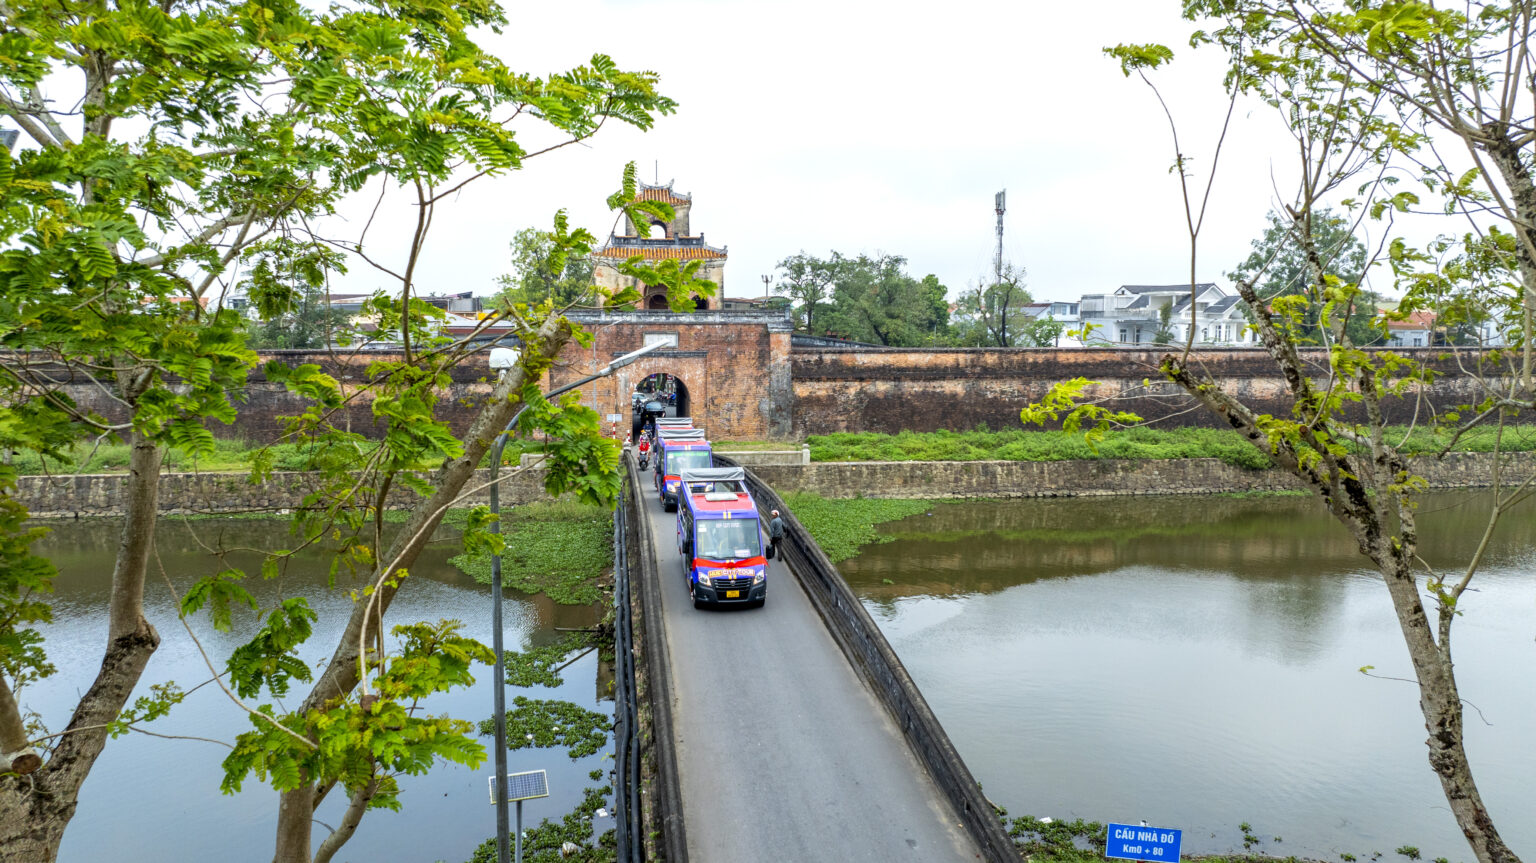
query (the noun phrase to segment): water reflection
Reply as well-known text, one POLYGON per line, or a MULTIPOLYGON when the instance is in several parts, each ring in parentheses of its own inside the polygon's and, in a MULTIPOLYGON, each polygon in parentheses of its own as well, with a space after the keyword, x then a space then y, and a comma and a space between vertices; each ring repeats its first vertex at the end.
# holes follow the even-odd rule
MULTIPOLYGON (((224 859, 232 848, 247 849, 230 859, 261 859, 272 848, 277 796, 253 778, 237 796, 218 793, 224 749, 210 744, 130 735, 110 742, 82 790, 78 815, 66 832, 59 859, 64 862, 110 859, 130 863, 176 859, 224 859)), ((22 699, 57 731, 67 723, 69 709, 95 676, 106 635, 105 608, 120 525, 111 519, 50 523, 51 534, 36 546, 61 570, 53 599, 55 622, 44 630, 58 674, 25 690, 22 699)), ((260 549, 292 547, 283 522, 228 519, 184 520, 162 520, 145 599, 146 614, 163 639, 139 688, 170 679, 187 689, 210 678, 207 665, 175 616, 176 597, 197 578, 231 565, 257 571, 260 549)), ((485 795, 489 763, 478 770, 443 766, 422 777, 401 777, 403 812, 371 811, 341 855, 352 860, 463 861, 494 829, 494 812, 485 795)), ((462 620, 467 634, 489 644, 489 591, 446 563, 458 548, 446 535, 424 553, 391 608, 392 622, 447 619, 462 620)), ((341 573, 338 590, 326 590, 331 558, 317 548, 293 558, 278 578, 244 582, 264 609, 285 597, 305 596, 321 615, 304 658, 317 667, 328 658, 352 605, 350 576, 341 573)), ((560 638, 556 629, 594 626, 598 609, 555 605, 544 596, 509 593, 505 612, 508 649, 521 649, 560 638)), ((510 770, 549 769, 552 798, 530 804, 524 818, 558 817, 579 802, 589 771, 609 767, 602 753, 573 763, 560 751, 509 752, 510 770)), ((213 686, 206 686, 149 729, 158 733, 230 739, 248 728, 248 719, 213 686)), ((594 653, 565 669, 563 687, 528 691, 531 697, 562 699, 610 713, 609 694, 594 653)), ((471 689, 435 696, 425 704, 429 711, 477 721, 491 715, 491 668, 481 667, 471 689)), ((237 611, 232 632, 218 633, 203 615, 190 622, 215 660, 247 640, 259 625, 252 614, 237 611)), ((322 823, 336 824, 346 800, 334 794, 316 815, 322 823)), ((317 842, 328 830, 316 827, 317 842)))
MULTIPOLYGON (((955 503, 881 528, 896 540, 869 548, 840 567, 886 633, 992 799, 1019 813, 1154 823, 1185 828, 1187 851, 1202 852, 1241 848, 1235 825, 1248 820, 1263 834, 1285 839, 1263 850, 1325 858, 1418 845, 1426 857, 1469 858, 1427 765, 1415 687, 1359 674, 1365 664, 1393 678, 1413 676, 1384 589, 1348 534, 1309 497, 1244 499, 1176 497, 955 503)), ((1536 843, 1536 746, 1536 650, 1529 612, 1536 555, 1536 507, 1507 515, 1458 623, 1455 641, 1463 695, 1488 715, 1491 726, 1468 714, 1468 738, 1478 782, 1508 842, 1529 854, 1536 843)), ((1483 494, 1430 495, 1419 513, 1424 557, 1442 569, 1467 558, 1481 536, 1488 503, 1483 494)))

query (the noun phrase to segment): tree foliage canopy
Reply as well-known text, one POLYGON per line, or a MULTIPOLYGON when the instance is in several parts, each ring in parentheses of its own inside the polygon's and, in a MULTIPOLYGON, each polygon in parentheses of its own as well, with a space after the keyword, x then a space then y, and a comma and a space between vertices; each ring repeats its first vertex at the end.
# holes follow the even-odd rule
MULTIPOLYGON (((23 720, 22 688, 53 670, 37 624, 47 620, 51 565, 33 556, 11 469, 0 466, 0 749, 14 760, 0 767, 0 860, 53 860, 82 784, 110 736, 163 713, 180 698, 171 686, 127 706, 160 640, 141 603, 154 535, 161 454, 168 448, 205 453, 213 444, 211 425, 235 419, 237 395, 256 361, 244 319, 222 301, 238 285, 267 322, 293 315, 343 266, 368 266, 394 286, 369 298, 364 311, 404 346, 404 356, 371 363, 363 379, 346 387, 314 366, 267 365, 266 374, 303 402, 287 429, 288 439, 307 443, 319 481, 295 520, 296 549, 329 537, 340 544, 334 567, 354 569, 367 580, 330 661, 313 681, 295 658, 312 614, 298 599, 264 610, 261 635, 224 658, 232 705, 306 686, 299 698, 249 712, 253 724, 225 765, 227 788, 254 774, 283 792, 274 859, 310 862, 313 809, 335 787, 348 795, 347 816, 312 854, 330 860, 369 808, 398 805, 393 778, 441 759, 474 763, 483 753, 462 721, 412 718, 408 708, 427 691, 463 684, 485 651, 442 623, 385 628, 384 617, 420 551, 502 427, 525 405, 523 429, 544 428, 554 440, 548 488, 602 503, 615 495, 617 452, 588 408, 543 400, 538 380, 566 343, 588 339, 553 302, 511 303, 497 310, 524 343, 521 362, 494 384, 462 438, 443 419, 441 388, 471 346, 440 335, 438 311, 414 296, 433 210, 466 183, 518 169, 542 152, 585 139, 611 121, 645 129, 676 106, 657 90, 654 73, 626 71, 602 54, 577 69, 540 78, 515 71, 474 40, 509 23, 498 3, 473 0, 401 5, 369 2, 323 7, 284 0, 105 5, 77 0, 9 0, 0 7, 0 111, 21 128, 27 143, 0 154, 0 389, 0 447, 56 455, 73 443, 118 436, 132 447, 120 556, 114 568, 103 671, 69 716, 41 716, 53 734, 23 720), (366 231, 339 237, 328 220, 346 197, 374 183, 408 198, 415 231, 404 246, 371 243, 366 231), (369 447, 335 422, 344 408, 365 402, 385 436, 369 447), (415 500, 401 535, 387 543, 381 529, 384 500, 402 490, 415 500), (85 381, 103 396, 92 410, 75 403, 60 383, 85 381), (519 130, 532 123, 547 146, 528 150, 519 130), (442 463, 430 479, 415 472, 429 463, 442 463)), ((184 595, 183 619, 221 629, 255 602, 239 583, 251 574, 218 560, 184 595)), ((565 231, 559 215, 552 255, 582 254, 591 237, 565 231)), ((484 513, 471 516, 466 544, 494 543, 484 513)), ((679 307, 694 287, 683 273, 661 275, 679 307)), ((267 556, 259 574, 280 579, 292 549, 267 556)), ((614 198, 631 207, 636 193, 632 164, 614 198)), ((256 460, 254 480, 269 475, 270 458, 256 460)))
POLYGON ((512 272, 497 279, 500 288, 496 300, 508 302, 537 303, 547 299, 562 307, 576 302, 591 292, 594 282, 593 277, 594 265, 589 257, 557 254, 556 237, 553 232, 535 228, 525 228, 517 232, 510 243, 512 272))
POLYGON ((780 292, 799 302, 795 314, 812 335, 826 335, 862 342, 893 346, 919 346, 945 343, 949 332, 947 289, 931 274, 919 280, 905 273, 906 258, 884 254, 849 257, 835 251, 825 260, 801 253, 779 262, 784 275, 779 284, 780 292))
POLYGON ((1010 264, 1003 267, 1001 281, 976 286, 962 293, 957 302, 951 325, 954 343, 960 346, 989 347, 1041 347, 1054 345, 1063 328, 1062 324, 1047 316, 1035 314, 1029 307, 1034 299, 1025 286, 1025 273, 1022 268, 1010 264))
MULTIPOLYGON (((1314 345, 1324 343, 1318 320, 1323 302, 1316 300, 1314 268, 1308 256, 1310 250, 1316 250, 1322 274, 1349 285, 1360 285, 1365 275, 1368 255, 1365 246, 1355 235, 1351 220, 1323 207, 1310 217, 1311 239, 1309 243, 1296 242, 1294 231, 1307 229, 1273 209, 1267 214, 1268 224, 1263 235, 1252 242, 1253 252, 1227 276, 1233 280, 1252 283, 1259 297, 1266 302, 1289 296, 1309 297, 1309 309, 1300 335, 1314 345)), ((1380 324, 1376 319, 1378 296, 1362 289, 1347 323, 1352 341, 1359 346, 1381 342, 1380 324)))

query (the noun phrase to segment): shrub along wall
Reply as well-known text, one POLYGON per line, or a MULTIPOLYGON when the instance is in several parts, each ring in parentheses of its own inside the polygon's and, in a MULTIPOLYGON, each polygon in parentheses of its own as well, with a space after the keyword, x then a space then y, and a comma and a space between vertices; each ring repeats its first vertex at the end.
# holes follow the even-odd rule
MULTIPOLYGON (((814 462, 805 466, 761 465, 752 469, 779 493, 811 492, 829 498, 986 498, 1102 495, 1202 494, 1296 490, 1305 488, 1297 478, 1278 470, 1247 470, 1213 459, 1153 460, 1114 459, 1042 462, 985 461, 973 462, 910 461, 902 462, 814 462)), ((1434 488, 1478 487, 1492 485, 1494 458, 1490 453, 1450 453, 1442 459, 1424 457, 1411 460, 1415 470, 1434 488)), ((1536 453, 1504 454, 1506 479, 1536 472, 1536 453)))

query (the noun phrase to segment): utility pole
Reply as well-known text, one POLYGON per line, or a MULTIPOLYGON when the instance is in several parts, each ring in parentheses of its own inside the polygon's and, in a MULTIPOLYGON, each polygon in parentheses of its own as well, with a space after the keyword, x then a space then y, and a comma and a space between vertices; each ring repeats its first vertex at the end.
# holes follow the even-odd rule
POLYGON ((770 276, 765 274, 761 277, 765 287, 765 293, 764 295, 765 301, 770 298, 770 276))
POLYGON ((997 218, 996 228, 997 246, 995 265, 996 284, 1001 283, 1002 279, 1001 273, 1003 265, 1003 250, 1004 222, 1006 190, 1005 189, 995 194, 995 211, 997 218))

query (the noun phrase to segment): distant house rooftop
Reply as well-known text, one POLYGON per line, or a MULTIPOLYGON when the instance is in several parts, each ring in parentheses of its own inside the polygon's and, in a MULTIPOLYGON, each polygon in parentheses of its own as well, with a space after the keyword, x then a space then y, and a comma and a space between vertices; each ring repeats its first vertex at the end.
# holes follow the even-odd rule
MULTIPOLYGON (((1167 293, 1182 291, 1187 293, 1191 286, 1187 283, 1182 284, 1164 285, 1121 285, 1117 291, 1132 294, 1167 293)), ((1196 283, 1197 291, 1204 291, 1219 288, 1213 283, 1196 283)))

